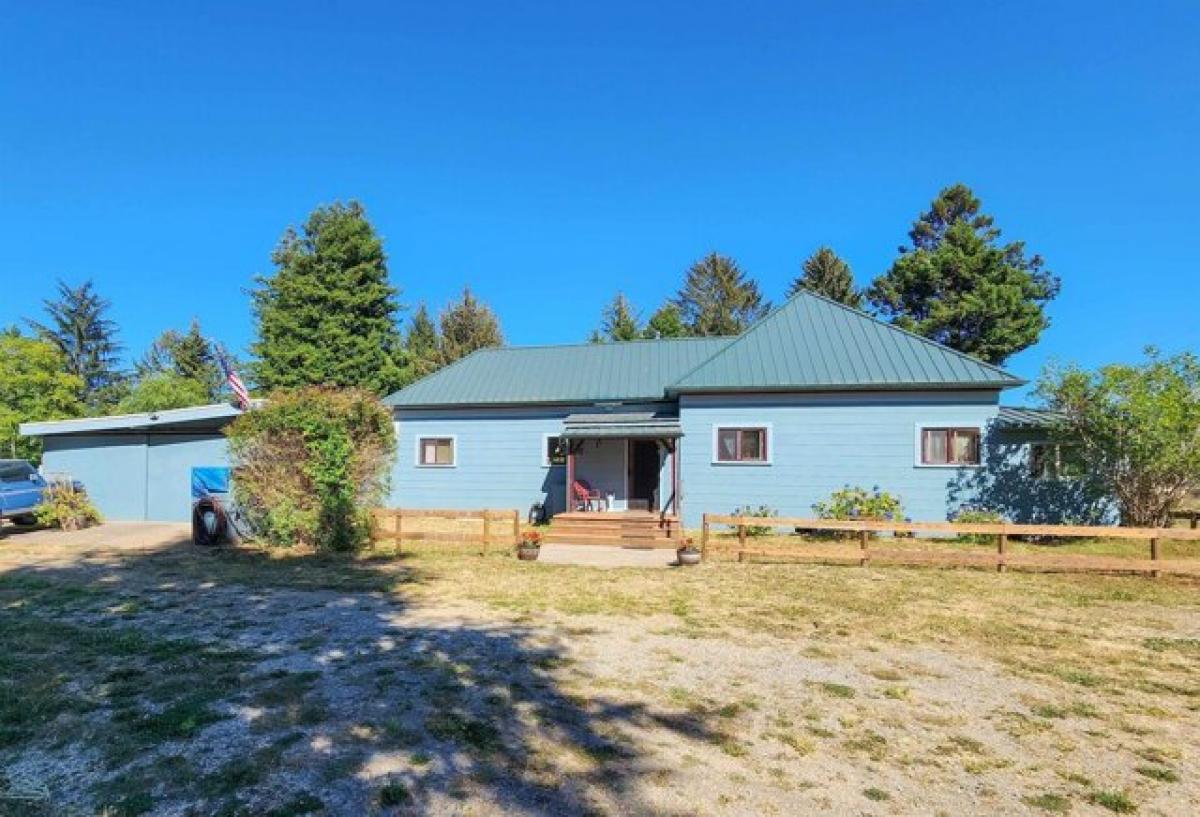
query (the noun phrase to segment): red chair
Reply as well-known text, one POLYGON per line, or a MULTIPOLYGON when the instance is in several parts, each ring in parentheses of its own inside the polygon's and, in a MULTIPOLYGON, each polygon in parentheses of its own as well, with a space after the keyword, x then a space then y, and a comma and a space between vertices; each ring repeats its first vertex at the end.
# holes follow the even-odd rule
POLYGON ((604 500, 599 490, 592 487, 586 480, 576 479, 573 483, 572 489, 577 511, 581 505, 584 511, 592 510, 593 502, 598 510, 604 500))

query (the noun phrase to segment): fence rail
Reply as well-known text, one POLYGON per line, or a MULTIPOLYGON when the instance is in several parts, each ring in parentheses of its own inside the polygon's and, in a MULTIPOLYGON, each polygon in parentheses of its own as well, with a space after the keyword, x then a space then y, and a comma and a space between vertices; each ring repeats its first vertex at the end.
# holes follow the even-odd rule
POLYGON ((397 553, 403 549, 403 542, 438 542, 480 545, 481 553, 485 553, 492 545, 510 547, 520 540, 520 515, 518 510, 496 510, 490 509, 472 510, 380 508, 372 511, 372 547, 387 542, 393 543, 397 553), (456 522, 479 522, 478 531, 440 531, 420 530, 413 524, 422 520, 442 520, 456 522))
POLYGON ((1162 558, 1160 543, 1165 540, 1200 542, 1200 530, 1161 528, 1126 528, 1105 526, 1029 525, 1001 523, 906 522, 745 516, 704 514, 702 524, 701 551, 706 556, 714 550, 712 527, 718 525, 736 527, 737 533, 736 554, 739 562, 751 557, 785 557, 807 560, 853 562, 866 566, 874 562, 897 564, 933 564, 994 567, 1001 573, 1008 567, 1059 570, 1146 572, 1155 577, 1161 574, 1200 575, 1200 558, 1162 558), (1008 548, 1009 536, 1039 536, 1141 540, 1149 543, 1146 559, 1096 555, 1011 553, 1008 548), (871 534, 884 532, 899 533, 933 533, 995 537, 995 552, 933 550, 872 545, 871 534), (751 529, 784 527, 816 531, 848 532, 857 534, 857 547, 827 543, 805 544, 790 548, 753 547, 749 542, 751 529))

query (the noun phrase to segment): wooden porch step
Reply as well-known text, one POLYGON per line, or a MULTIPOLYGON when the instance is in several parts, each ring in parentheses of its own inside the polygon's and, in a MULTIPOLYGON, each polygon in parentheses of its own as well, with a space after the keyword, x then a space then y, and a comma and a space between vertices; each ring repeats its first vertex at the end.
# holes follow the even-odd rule
POLYGON ((547 543, 555 544, 610 546, 643 549, 676 549, 679 545, 679 540, 663 537, 641 538, 627 538, 618 536, 571 533, 556 534, 552 532, 546 536, 547 543))

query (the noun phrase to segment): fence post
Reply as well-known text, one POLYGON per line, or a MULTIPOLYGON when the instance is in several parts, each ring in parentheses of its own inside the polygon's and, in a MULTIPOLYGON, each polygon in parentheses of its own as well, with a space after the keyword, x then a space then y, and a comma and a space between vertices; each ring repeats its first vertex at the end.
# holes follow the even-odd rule
POLYGON ((1003 573, 1006 569, 1005 559, 1005 555, 1007 548, 1007 534, 1003 533, 997 535, 997 572, 1003 573))
POLYGON ((520 540, 520 512, 514 509, 512 512, 512 545, 515 546, 519 544, 520 540))
POLYGON ((868 547, 869 535, 869 531, 865 529, 859 531, 860 559, 860 567, 868 567, 870 560, 868 547))
POLYGON ((747 529, 745 524, 738 524, 738 536, 739 546, 738 561, 743 562, 745 558, 745 552, 747 541, 747 529))
POLYGON ((490 526, 491 516, 490 511, 485 509, 483 513, 483 527, 480 554, 482 556, 486 555, 488 547, 490 535, 490 526))
MULTIPOLYGON (((1152 561, 1156 562, 1160 559, 1159 538, 1150 538, 1150 557, 1152 561)), ((1156 569, 1152 569, 1150 573, 1151 577, 1158 578, 1160 575, 1160 571, 1156 569)))
POLYGON ((402 552, 402 529, 403 509, 395 509, 394 516, 395 523, 394 527, 395 531, 395 538, 394 542, 397 556, 402 552))
POLYGON ((701 546, 701 557, 703 561, 707 556, 707 551, 710 529, 710 523, 706 512, 702 517, 701 546))

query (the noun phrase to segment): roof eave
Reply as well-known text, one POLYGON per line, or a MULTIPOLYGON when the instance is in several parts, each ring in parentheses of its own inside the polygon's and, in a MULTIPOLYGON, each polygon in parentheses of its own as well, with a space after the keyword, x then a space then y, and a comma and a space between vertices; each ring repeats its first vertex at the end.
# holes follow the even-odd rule
POLYGON ((1011 380, 999 381, 952 382, 924 382, 833 384, 752 385, 731 387, 725 386, 673 386, 668 389, 668 395, 712 393, 761 393, 875 391, 927 391, 932 390, 951 391, 1000 390, 1025 385, 1027 381, 1015 378, 1011 380))

